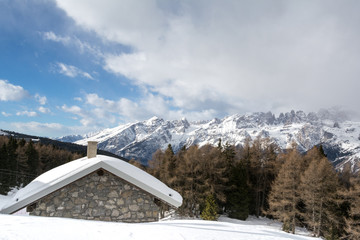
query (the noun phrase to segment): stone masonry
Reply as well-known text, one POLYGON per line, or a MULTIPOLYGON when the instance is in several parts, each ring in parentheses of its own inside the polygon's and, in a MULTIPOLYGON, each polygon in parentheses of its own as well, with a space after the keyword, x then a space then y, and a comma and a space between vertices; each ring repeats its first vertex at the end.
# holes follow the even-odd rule
POLYGON ((100 169, 50 194, 44 197, 28 207, 29 215, 72 218, 83 219, 108 221, 127 222, 150 222, 158 220, 159 208, 156 203, 158 200, 152 195, 108 172, 104 170, 100 169))

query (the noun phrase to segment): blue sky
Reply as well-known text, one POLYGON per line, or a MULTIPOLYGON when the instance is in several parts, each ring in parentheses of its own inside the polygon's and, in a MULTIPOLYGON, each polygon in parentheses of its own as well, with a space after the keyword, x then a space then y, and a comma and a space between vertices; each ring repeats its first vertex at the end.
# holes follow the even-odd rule
POLYGON ((86 133, 130 122, 144 120, 154 116, 170 119, 204 120, 236 113, 240 114, 257 111, 271 111, 277 114, 291 109, 309 111, 336 106, 358 113, 360 81, 360 28, 360 3, 356 1, 262 1, 181 1, 149 0, 143 1, 123 0, 119 1, 71 0, 52 1, 48 0, 0 0, 0 128, 32 134, 53 137, 71 134, 86 133))

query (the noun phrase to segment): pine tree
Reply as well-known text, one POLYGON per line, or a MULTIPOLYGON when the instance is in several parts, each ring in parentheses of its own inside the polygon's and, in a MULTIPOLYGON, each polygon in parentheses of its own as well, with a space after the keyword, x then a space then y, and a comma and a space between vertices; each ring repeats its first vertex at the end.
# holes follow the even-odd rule
POLYGON ((27 162, 29 170, 29 173, 32 174, 38 175, 39 173, 39 155, 37 151, 34 147, 34 145, 31 139, 26 148, 26 152, 25 153, 27 157, 27 162))
POLYGON ((205 206, 202 212, 201 213, 201 218, 205 220, 211 220, 213 221, 218 219, 217 209, 218 211, 218 209, 214 196, 210 194, 210 195, 207 196, 205 202, 205 206))
POLYGON ((286 153, 284 157, 285 161, 280 170, 273 184, 269 197, 269 209, 268 213, 280 220, 283 224, 283 230, 289 232, 295 233, 295 228, 298 217, 300 213, 297 206, 300 200, 299 192, 299 188, 301 171, 301 165, 303 160, 297 151, 295 146, 293 146, 293 149, 286 153))
POLYGON ((227 169, 230 170, 234 163, 236 154, 235 147, 227 142, 223 148, 222 152, 222 156, 223 156, 225 160, 226 166, 227 169))
POLYGON ((243 163, 239 161, 231 170, 229 182, 231 187, 227 193, 227 210, 230 218, 236 218, 242 220, 246 220, 249 214, 249 193, 247 181, 248 179, 247 175, 247 171, 243 163))
POLYGON ((17 150, 18 146, 16 138, 10 137, 8 142, 7 145, 8 164, 8 170, 12 172, 12 174, 9 174, 7 182, 8 182, 9 189, 10 188, 17 186, 17 175, 13 173, 17 171, 17 150))
POLYGON ((16 171, 16 166, 17 156, 16 151, 18 147, 17 140, 14 138, 10 137, 10 138, 7 145, 8 159, 9 165, 9 169, 13 171, 16 171))
POLYGON ((6 194, 9 190, 9 176, 7 172, 9 168, 8 156, 7 152, 7 148, 5 143, 4 142, 2 146, 0 149, 0 194, 6 194))
POLYGON ((172 148, 171 144, 168 144, 168 146, 164 153, 164 161, 166 174, 167 182, 169 184, 172 188, 175 181, 175 179, 176 161, 176 157, 172 148))

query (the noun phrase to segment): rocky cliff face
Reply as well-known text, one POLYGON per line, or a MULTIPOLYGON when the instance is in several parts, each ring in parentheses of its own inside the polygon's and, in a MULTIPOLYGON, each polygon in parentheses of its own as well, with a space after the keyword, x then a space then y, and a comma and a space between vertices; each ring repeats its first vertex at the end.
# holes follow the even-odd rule
POLYGON ((58 139, 64 141, 75 140, 75 143, 86 145, 88 140, 98 141, 99 148, 127 158, 134 158, 146 164, 158 148, 165 149, 170 142, 175 152, 183 146, 189 146, 195 144, 202 146, 206 144, 216 145, 220 137, 223 143, 228 143, 236 145, 243 144, 246 138, 269 137, 284 149, 289 147, 293 141, 297 142, 300 151, 305 152, 315 145, 322 144, 329 158, 337 168, 341 168, 348 161, 354 166, 360 159, 360 122, 346 120, 343 114, 334 111, 324 110, 317 113, 306 113, 302 111, 282 113, 277 117, 270 112, 266 113, 255 113, 243 115, 234 115, 219 119, 215 118, 209 121, 189 122, 185 119, 170 121, 155 117, 145 121, 127 124, 88 135, 82 136, 76 135, 73 139, 69 136, 58 139))

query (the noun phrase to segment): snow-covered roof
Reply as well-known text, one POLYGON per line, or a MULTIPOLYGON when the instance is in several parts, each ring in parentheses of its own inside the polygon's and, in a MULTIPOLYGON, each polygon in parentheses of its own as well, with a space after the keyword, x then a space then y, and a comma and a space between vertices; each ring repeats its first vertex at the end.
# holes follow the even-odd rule
POLYGON ((84 157, 70 162, 55 168, 44 173, 35 179, 25 187, 17 192, 9 201, 8 203, 3 205, 0 213, 4 213, 9 214, 17 211, 22 208, 59 189, 101 168, 108 171, 158 198, 171 205, 177 207, 181 206, 182 202, 182 198, 180 194, 167 186, 162 182, 144 171, 122 160, 115 158, 102 155, 98 155, 93 158, 84 157))

